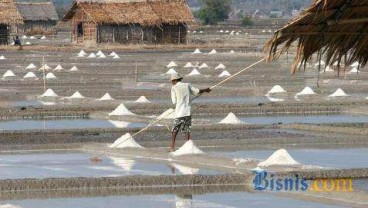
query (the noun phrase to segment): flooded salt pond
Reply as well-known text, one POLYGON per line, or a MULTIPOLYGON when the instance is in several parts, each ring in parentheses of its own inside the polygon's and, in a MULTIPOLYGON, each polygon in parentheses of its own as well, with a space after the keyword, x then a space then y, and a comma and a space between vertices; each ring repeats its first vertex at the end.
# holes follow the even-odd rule
POLYGON ((206 170, 202 170, 180 165, 163 163, 148 162, 140 160, 135 160, 127 158, 107 156, 102 158, 102 162, 98 164, 92 164, 89 159, 94 156, 86 153, 41 153, 37 154, 26 154, 4 155, 0 155, 0 179, 12 179, 35 178, 57 178, 80 177, 114 177, 132 175, 166 175, 197 174, 216 174, 221 173, 218 171, 206 170))
MULTIPOLYGON (((271 124, 279 123, 286 124, 298 123, 315 124, 320 124, 343 123, 368 123, 368 116, 348 115, 313 115, 309 116, 270 116, 248 117, 240 117, 241 120, 247 123, 252 124, 264 125, 271 124)), ((219 121, 222 119, 218 120, 219 121)))
MULTIPOLYGON (((268 103, 270 102, 267 98, 263 96, 255 97, 208 97, 202 96, 204 97, 199 97, 192 102, 197 103, 229 103, 248 104, 268 103)), ((152 99, 151 101, 156 103, 160 103, 171 104, 171 100, 169 99, 152 99)))
POLYGON ((74 207, 85 208, 98 208, 102 207, 117 208, 127 207, 152 208, 194 208, 241 208, 245 207, 252 208, 266 207, 281 208, 293 208, 298 207, 309 208, 313 208, 317 207, 322 208, 343 207, 344 206, 330 205, 326 205, 313 202, 309 202, 291 198, 282 197, 260 193, 236 192, 234 193, 216 193, 200 195, 192 195, 188 194, 184 195, 151 195, 129 196, 117 196, 74 198, 46 199, 28 199, 24 200, 2 201, 1 204, 12 204, 17 205, 23 208, 47 208, 51 207, 56 208, 74 207))
MULTIPOLYGON (((314 165, 327 167, 340 168, 368 168, 368 148, 348 148, 344 149, 295 149, 287 150, 290 155, 296 160, 301 163, 307 165, 314 165)), ((211 154, 222 155, 230 157, 239 158, 243 158, 247 157, 259 159, 264 160, 268 158, 275 150, 261 150, 251 151, 245 150, 243 151, 219 152, 211 152, 211 154)))
POLYGON ((66 119, 62 120, 22 120, 0 121, 0 130, 6 130, 4 131, 15 130, 33 130, 54 129, 78 129, 109 128, 137 128, 144 127, 148 124, 140 123, 134 123, 122 121, 103 120, 81 119, 66 119))

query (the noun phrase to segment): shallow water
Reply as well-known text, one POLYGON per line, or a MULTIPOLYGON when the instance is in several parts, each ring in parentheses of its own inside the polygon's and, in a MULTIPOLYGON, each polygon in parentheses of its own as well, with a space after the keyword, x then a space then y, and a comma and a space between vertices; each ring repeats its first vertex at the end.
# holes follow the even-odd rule
MULTIPOLYGON (((301 163, 307 165, 314 165, 327 167, 340 168, 368 168, 368 148, 348 148, 344 149, 295 149, 287 150, 290 155, 296 160, 301 163)), ((236 158, 244 158, 248 157, 253 158, 264 160, 268 158, 275 150, 261 150, 253 151, 244 150, 240 151, 222 152, 217 151, 212 153, 210 154, 223 155, 236 158)))
POLYGON ((67 119, 63 120, 22 120, 0 121, 0 130, 32 130, 55 129, 78 129, 99 128, 137 128, 144 127, 148 124, 140 123, 133 123, 121 121, 103 120, 81 119, 67 119))
MULTIPOLYGON (((194 100, 193 103, 223 103, 227 104, 228 103, 247 104, 270 103, 268 102, 270 102, 267 98, 263 96, 257 97, 207 97, 203 96, 205 97, 200 97, 194 100)), ((167 99, 153 99, 152 102, 159 103, 164 103, 168 104, 171 103, 171 100, 167 99)))
POLYGON ((175 164, 157 163, 131 159, 127 158, 107 156, 102 158, 102 162, 98 164, 92 164, 89 159, 94 156, 87 153, 41 153, 39 154, 26 154, 4 155, 0 155, 0 179, 12 179, 35 178, 49 178, 88 177, 114 177, 132 175, 166 175, 199 174, 216 174, 220 173, 219 171, 203 170, 175 164))
POLYGON ((31 199, 14 201, 3 201, 0 203, 4 204, 8 203, 17 205, 23 208, 47 208, 51 207, 56 208, 74 207, 85 208, 99 208, 103 207, 114 208, 132 207, 143 208, 195 208, 241 208, 245 207, 250 208, 268 207, 277 208, 293 208, 298 207, 309 208, 313 208, 317 207, 322 208, 343 207, 342 206, 332 205, 326 205, 312 202, 308 202, 300 200, 272 195, 268 195, 260 193, 235 192, 237 193, 217 193, 201 195, 157 195, 125 196, 113 196, 86 198, 35 199, 31 199))

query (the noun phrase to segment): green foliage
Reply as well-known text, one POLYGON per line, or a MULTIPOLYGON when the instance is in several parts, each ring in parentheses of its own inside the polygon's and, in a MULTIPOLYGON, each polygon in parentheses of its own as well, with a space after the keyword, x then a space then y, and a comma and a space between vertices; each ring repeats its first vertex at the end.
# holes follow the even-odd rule
POLYGON ((231 10, 232 0, 202 0, 203 5, 198 14, 199 17, 205 24, 214 25, 225 20, 229 18, 228 14, 232 11, 231 10))
POLYGON ((246 16, 242 18, 242 25, 245 26, 252 26, 254 23, 251 16, 246 16))

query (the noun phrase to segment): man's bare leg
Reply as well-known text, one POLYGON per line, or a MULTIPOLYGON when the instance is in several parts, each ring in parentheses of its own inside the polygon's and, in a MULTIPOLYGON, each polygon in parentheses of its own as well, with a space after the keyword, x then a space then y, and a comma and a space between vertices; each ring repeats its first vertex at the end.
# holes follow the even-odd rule
POLYGON ((178 132, 172 132, 171 141, 171 147, 170 147, 173 152, 175 149, 175 143, 178 132))
POLYGON ((188 132, 189 133, 185 133, 185 137, 188 142, 190 139, 190 133, 188 132))

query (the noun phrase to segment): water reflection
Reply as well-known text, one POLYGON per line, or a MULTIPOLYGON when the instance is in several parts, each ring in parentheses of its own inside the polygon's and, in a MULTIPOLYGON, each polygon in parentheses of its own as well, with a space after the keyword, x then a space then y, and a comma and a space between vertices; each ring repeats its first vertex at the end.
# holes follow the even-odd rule
POLYGON ((189 195, 176 195, 175 198, 175 207, 178 208, 192 208, 193 206, 193 196, 188 194, 189 195))

